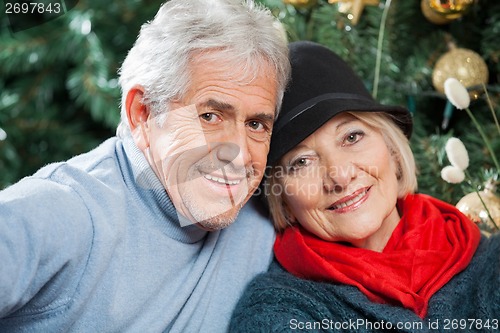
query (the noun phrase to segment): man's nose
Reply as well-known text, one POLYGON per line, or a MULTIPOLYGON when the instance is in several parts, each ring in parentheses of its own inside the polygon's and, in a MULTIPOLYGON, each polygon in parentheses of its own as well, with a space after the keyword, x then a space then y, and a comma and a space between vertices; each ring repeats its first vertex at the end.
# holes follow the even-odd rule
POLYGON ((239 168, 242 167, 246 167, 251 161, 251 156, 249 150, 248 144, 248 140, 247 136, 240 133, 231 132, 225 135, 224 140, 221 142, 219 144, 216 151, 216 156, 218 160, 229 164, 230 162, 234 166, 239 168))

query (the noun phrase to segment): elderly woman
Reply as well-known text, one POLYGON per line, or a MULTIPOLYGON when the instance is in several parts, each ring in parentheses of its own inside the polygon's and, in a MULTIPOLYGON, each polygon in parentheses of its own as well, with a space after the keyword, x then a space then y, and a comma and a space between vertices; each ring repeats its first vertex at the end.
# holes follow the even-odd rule
POLYGON ((484 238, 476 226, 453 206, 423 194, 414 194, 417 185, 414 159, 408 143, 412 128, 412 118, 406 109, 381 105, 372 99, 361 81, 341 59, 325 47, 309 42, 291 43, 292 81, 284 99, 281 113, 275 125, 268 163, 272 168, 265 185, 265 192, 278 234, 274 247, 276 261, 269 272, 256 278, 250 285, 233 314, 231 331, 272 332, 300 330, 311 331, 359 331, 396 330, 402 332, 500 330, 500 235, 484 238))

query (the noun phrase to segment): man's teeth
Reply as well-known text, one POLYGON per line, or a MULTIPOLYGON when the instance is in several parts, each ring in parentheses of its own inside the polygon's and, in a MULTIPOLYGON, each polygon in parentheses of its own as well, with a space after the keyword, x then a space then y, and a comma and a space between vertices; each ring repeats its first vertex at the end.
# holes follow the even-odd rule
POLYGON ((240 183, 240 180, 226 180, 222 178, 217 177, 206 174, 204 177, 209 180, 214 181, 221 184, 230 185, 236 185, 240 183))
POLYGON ((363 198, 366 195, 367 191, 363 191, 355 197, 343 203, 336 205, 332 206, 331 209, 335 210, 349 206, 357 202, 363 198))

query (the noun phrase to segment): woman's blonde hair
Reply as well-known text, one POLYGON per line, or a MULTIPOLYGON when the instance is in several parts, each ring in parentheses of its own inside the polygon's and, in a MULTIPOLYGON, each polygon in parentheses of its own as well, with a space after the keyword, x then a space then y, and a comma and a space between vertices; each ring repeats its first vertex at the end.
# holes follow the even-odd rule
MULTIPOLYGON (((410 147, 408 139, 397 124, 397 119, 390 114, 383 112, 345 112, 358 119, 370 127, 380 132, 397 166, 398 192, 398 198, 402 198, 411 193, 415 192, 417 188, 416 166, 413 154, 410 147)), ((283 166, 279 163, 272 167, 269 174, 264 181, 264 192, 276 230, 280 232, 293 223, 287 215, 288 215, 283 196, 285 191, 276 190, 284 187, 281 181, 283 174, 283 166)))

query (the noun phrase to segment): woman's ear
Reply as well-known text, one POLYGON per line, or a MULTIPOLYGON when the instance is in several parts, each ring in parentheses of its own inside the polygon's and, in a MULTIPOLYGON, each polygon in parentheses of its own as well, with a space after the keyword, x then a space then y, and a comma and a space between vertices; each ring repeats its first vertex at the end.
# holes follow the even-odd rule
POLYGON ((143 86, 136 85, 129 90, 127 94, 125 105, 129 124, 133 139, 139 149, 142 151, 149 147, 149 125, 148 121, 150 114, 148 106, 143 104, 144 90, 143 86))

